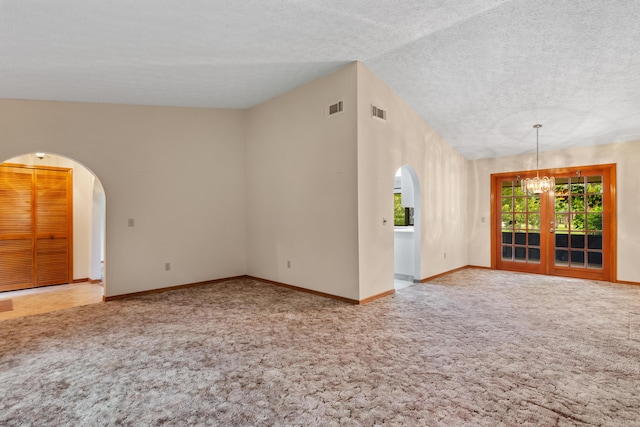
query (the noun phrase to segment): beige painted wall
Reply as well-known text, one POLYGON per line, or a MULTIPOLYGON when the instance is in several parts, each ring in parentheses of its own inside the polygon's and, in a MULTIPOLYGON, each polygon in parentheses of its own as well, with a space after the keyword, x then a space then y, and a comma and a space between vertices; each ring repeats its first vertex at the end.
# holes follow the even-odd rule
MULTIPOLYGON (((361 63, 354 64, 246 111, 30 101, 0 100, 0 161, 35 151, 55 153, 75 160, 89 168, 102 182, 106 196, 106 295, 110 296, 246 274, 361 301, 394 288, 393 188, 396 169, 408 163, 415 171, 422 191, 419 222, 420 251, 418 280, 467 265, 490 266, 489 203, 490 173, 533 169, 533 155, 473 161, 466 161, 384 83, 361 63), (327 105, 343 100, 345 112, 327 119, 327 105), (371 118, 371 103, 387 110, 386 122, 371 118), (127 219, 134 218, 136 227, 127 227, 127 219), (171 271, 164 271, 165 262, 171 262, 171 271)), ((618 163, 618 280, 638 281, 640 194, 631 187, 640 170, 640 142, 541 153, 540 163, 548 168, 606 163, 618 163)))
POLYGON ((466 175, 467 161, 444 140, 380 79, 362 64, 358 62, 358 224, 359 236, 360 300, 393 289, 394 265, 393 197, 394 178, 397 169, 406 164, 411 165, 417 174, 422 195, 421 202, 420 229, 415 231, 421 236, 420 247, 420 277, 414 279, 421 279, 467 265, 467 180, 466 175), (371 117, 371 104, 387 110, 387 121, 381 121, 371 117), (388 219, 387 223, 383 225, 383 218, 388 219))
POLYGON ((308 289, 358 300, 357 192, 356 171, 356 65, 352 65, 271 100, 248 111, 246 155, 247 175, 247 244, 248 274, 308 289), (344 112, 330 117, 326 115, 326 108, 340 100, 344 101, 344 112))
POLYGON ((21 154, 41 151, 55 153, 76 160, 89 168, 102 182, 106 196, 106 295, 110 296, 238 275, 246 274, 245 225, 244 111, 52 102, 0 100, 0 127, 2 134, 0 162, 21 154), (135 218, 135 228, 127 227, 128 218, 135 218), (164 271, 165 262, 171 262, 171 271, 164 271))
POLYGON ((10 163, 39 166, 53 166, 73 169, 73 279, 100 278, 100 271, 92 271, 91 259, 92 249, 92 239, 93 195, 95 178, 93 174, 82 165, 72 160, 48 153, 44 159, 37 159, 34 154, 19 156, 3 161, 10 163))
MULTIPOLYGON (((540 168, 554 168, 616 163, 617 179, 617 222, 618 228, 617 245, 617 280, 640 282, 640 269, 637 264, 640 257, 640 193, 632 185, 640 179, 640 141, 632 142, 569 149, 558 151, 540 153, 540 168)), ((468 177, 469 241, 469 264, 488 267, 491 263, 490 242, 490 174, 495 173, 528 170, 535 170, 535 153, 526 155, 470 161, 468 177)))

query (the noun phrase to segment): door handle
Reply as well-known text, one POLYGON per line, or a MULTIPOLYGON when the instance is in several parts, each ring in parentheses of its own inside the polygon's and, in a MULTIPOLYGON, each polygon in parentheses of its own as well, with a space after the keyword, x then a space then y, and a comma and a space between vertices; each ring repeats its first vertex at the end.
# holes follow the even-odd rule
POLYGON ((554 228, 550 228, 549 232, 550 230, 550 233, 554 233, 554 228))

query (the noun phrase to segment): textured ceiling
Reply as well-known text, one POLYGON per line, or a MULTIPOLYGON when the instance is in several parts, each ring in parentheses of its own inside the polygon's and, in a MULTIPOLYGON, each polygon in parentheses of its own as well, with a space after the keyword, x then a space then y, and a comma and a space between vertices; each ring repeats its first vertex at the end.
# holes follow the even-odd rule
POLYGON ((244 0, 240 1, 170 0, 0 0, 0 98, 74 101, 197 107, 248 108, 358 60, 375 72, 465 157, 471 159, 535 152, 535 123, 541 122, 540 145, 545 150, 640 139, 640 1, 634 0, 414 0, 392 1, 366 0, 244 0))

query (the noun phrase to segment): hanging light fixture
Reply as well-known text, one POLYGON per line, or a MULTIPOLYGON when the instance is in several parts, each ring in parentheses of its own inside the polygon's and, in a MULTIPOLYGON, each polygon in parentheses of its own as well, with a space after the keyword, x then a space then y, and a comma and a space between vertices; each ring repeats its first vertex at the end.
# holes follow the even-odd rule
POLYGON ((543 126, 540 124, 536 124, 533 126, 536 130, 536 178, 527 178, 522 180, 521 183, 522 190, 529 193, 533 193, 538 194, 549 191, 555 187, 555 178, 545 176, 541 178, 539 176, 539 142, 538 138, 539 128, 543 126))

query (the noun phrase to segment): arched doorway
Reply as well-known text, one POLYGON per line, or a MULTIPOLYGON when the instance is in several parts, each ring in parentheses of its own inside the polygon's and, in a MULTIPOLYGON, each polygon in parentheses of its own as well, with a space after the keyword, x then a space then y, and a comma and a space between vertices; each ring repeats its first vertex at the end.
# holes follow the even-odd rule
POLYGON ((400 289, 420 280, 420 246, 421 226, 420 222, 421 199, 420 184, 416 173, 413 167, 407 164, 397 169, 394 182, 394 289, 400 289))
MULTIPOLYGON (((0 308, 0 318, 13 317, 44 312, 102 301, 104 294, 105 277, 104 268, 105 242, 105 192, 99 178, 85 166, 71 159, 51 153, 32 153, 14 157, 3 162, 5 166, 9 164, 21 167, 25 170, 44 171, 69 170, 72 182, 70 200, 72 207, 68 244, 69 258, 69 273, 62 284, 60 280, 47 282, 53 286, 40 287, 39 280, 34 278, 34 283, 21 290, 19 285, 8 287, 17 289, 0 293, 0 300, 4 301, 4 312, 0 308)), ((37 257, 38 247, 34 240, 34 257, 37 257)), ((5 224, 11 224, 11 218, 6 215, 5 224)), ((35 273, 39 267, 36 262, 32 262, 35 273)), ((10 177, 4 180, 10 179, 7 185, 11 186, 10 177)), ((58 196, 51 194, 50 198, 58 196)))

